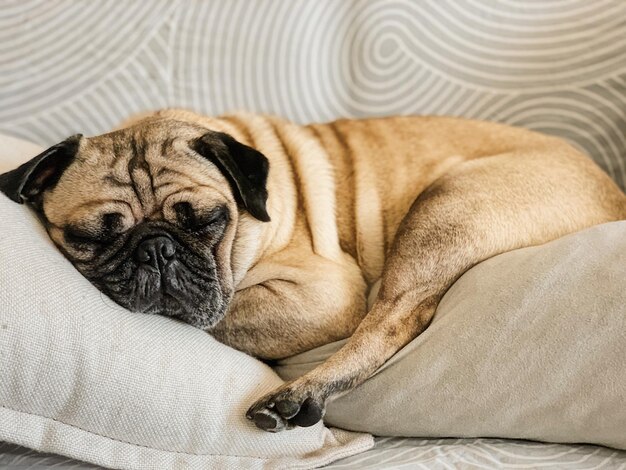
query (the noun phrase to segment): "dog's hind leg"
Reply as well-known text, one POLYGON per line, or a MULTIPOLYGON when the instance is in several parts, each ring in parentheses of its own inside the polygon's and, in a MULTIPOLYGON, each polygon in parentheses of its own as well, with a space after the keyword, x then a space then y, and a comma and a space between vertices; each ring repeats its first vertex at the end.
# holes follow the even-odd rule
POLYGON ((309 426, 323 418, 325 401, 348 391, 365 380, 392 355, 426 329, 442 296, 461 274, 482 260, 509 250, 542 243, 595 224, 626 218, 626 198, 610 179, 588 160, 565 147, 562 154, 528 153, 506 154, 465 162, 454 171, 440 178, 419 196, 399 227, 385 264, 380 290, 372 308, 346 345, 320 366, 264 397, 251 407, 246 416, 267 431, 278 431, 298 425, 309 426))

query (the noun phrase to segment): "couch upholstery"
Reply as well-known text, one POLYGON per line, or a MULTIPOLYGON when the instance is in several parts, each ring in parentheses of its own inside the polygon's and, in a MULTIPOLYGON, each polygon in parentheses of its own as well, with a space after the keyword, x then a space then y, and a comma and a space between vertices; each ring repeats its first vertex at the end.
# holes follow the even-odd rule
POLYGON ((236 109, 274 113, 301 123, 347 117, 398 114, 449 114, 504 122, 560 135, 587 151, 622 187, 626 187, 625 134, 626 112, 626 2, 615 0, 589 2, 585 0, 516 2, 501 1, 315 0, 230 0, 160 0, 88 2, 61 0, 31 0, 10 3, 0 9, 0 130, 46 146, 78 131, 87 135, 105 132, 132 113, 167 106, 187 107, 212 115, 236 109))

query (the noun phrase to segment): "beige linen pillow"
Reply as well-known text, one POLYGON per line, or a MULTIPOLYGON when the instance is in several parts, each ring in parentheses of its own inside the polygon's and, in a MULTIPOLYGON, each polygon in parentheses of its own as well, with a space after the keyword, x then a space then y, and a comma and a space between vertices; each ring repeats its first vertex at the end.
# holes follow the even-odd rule
MULTIPOLYGON (((455 283, 444 298, 430 327, 383 366, 376 375, 357 389, 329 405, 325 419, 328 424, 352 430, 366 430, 375 434, 426 437, 505 437, 557 442, 585 442, 626 449, 626 221, 600 225, 541 246, 518 250, 489 259, 470 270, 455 283)), ((302 374, 324 359, 339 347, 339 342, 285 360, 275 370, 287 380, 302 374)))
MULTIPOLYGON (((107 467, 135 469, 292 468, 312 468, 370 448, 373 444, 372 436, 328 429, 321 425, 273 435, 257 429, 243 417, 247 407, 257 398, 282 382, 265 364, 219 343, 202 331, 167 318, 129 313, 106 298, 78 273, 52 244, 36 218, 26 207, 15 204, 0 194, 0 439, 44 452, 53 452, 107 467)), ((8 138, 0 140, 0 171, 4 171, 35 155, 40 149, 8 138)))

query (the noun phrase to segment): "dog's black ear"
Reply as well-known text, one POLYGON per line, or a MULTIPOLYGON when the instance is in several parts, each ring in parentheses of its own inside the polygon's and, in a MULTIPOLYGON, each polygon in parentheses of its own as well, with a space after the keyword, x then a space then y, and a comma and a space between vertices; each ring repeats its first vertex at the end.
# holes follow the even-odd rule
POLYGON ((16 202, 21 204, 31 199, 57 183, 62 174, 74 158, 77 152, 82 135, 77 134, 60 143, 53 146, 17 168, 4 174, 0 174, 0 191, 16 202))
POLYGON ((210 132, 190 143, 192 148, 198 153, 216 165, 227 178, 238 202, 253 216, 262 222, 269 222, 270 218, 267 212, 266 203, 268 195, 266 186, 269 169, 268 159, 261 153, 254 149, 239 142, 228 134, 217 132, 210 132))

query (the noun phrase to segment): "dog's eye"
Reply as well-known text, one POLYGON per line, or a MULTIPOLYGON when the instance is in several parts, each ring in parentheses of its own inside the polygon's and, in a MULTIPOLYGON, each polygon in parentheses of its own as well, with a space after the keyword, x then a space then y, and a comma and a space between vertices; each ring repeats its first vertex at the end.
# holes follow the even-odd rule
POLYGON ((197 219, 200 225, 204 226, 221 224, 228 221, 229 215, 228 209, 224 206, 218 206, 197 219))
POLYGON ((64 237, 67 242, 74 245, 78 245, 82 246, 89 245, 99 244, 100 242, 94 232, 81 228, 69 226, 64 229, 64 237))
POLYGON ((122 225, 122 215, 118 213, 107 213, 102 216, 100 228, 87 228, 72 226, 65 227, 64 232, 64 236, 67 242, 77 245, 89 245, 100 244, 112 241, 118 234, 122 225))
POLYGON ((222 223, 228 220, 228 209, 223 206, 218 206, 209 211, 203 212, 195 211, 189 202, 179 202, 174 204, 173 208, 176 213, 179 224, 186 230, 197 231, 222 223))
POLYGON ((102 231, 105 236, 112 236, 120 231, 123 224, 123 218, 122 214, 118 213, 107 213, 102 216, 102 231))

